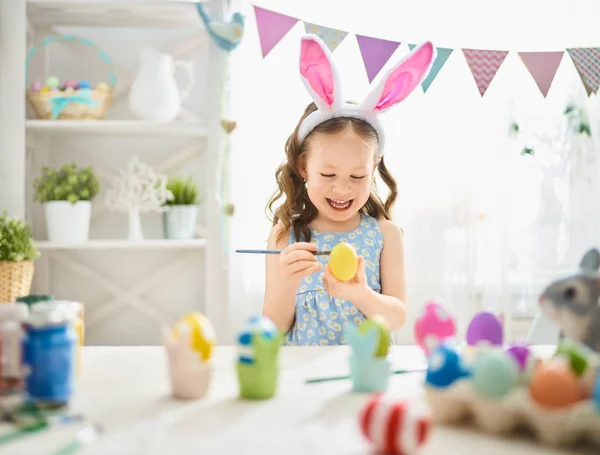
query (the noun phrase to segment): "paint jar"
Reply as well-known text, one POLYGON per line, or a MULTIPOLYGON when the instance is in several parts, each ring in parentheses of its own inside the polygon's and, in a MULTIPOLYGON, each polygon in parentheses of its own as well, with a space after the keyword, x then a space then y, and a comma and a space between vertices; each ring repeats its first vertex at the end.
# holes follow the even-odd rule
POLYGON ((33 308, 25 325, 27 334, 24 344, 24 360, 29 371, 25 383, 27 393, 32 400, 39 402, 58 404, 66 404, 72 396, 74 389, 77 335, 73 327, 73 313, 64 305, 46 305, 33 308))
POLYGON ((24 374, 23 367, 23 360, 22 345, 25 335, 22 324, 27 319, 29 312, 27 305, 23 303, 8 303, 0 305, 0 391, 5 391, 21 387, 24 374))

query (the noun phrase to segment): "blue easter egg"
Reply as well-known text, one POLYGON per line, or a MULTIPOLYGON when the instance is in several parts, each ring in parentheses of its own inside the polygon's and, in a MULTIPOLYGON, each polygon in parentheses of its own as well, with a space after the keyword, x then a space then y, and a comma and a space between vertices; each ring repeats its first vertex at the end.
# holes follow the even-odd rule
POLYGON ((592 393, 592 400, 594 403, 596 411, 600 414, 600 375, 599 373, 596 377, 593 390, 592 393))
POLYGON ((85 80, 81 80, 77 85, 77 89, 91 89, 91 86, 89 82, 85 80))
POLYGON ((249 319, 238 337, 238 358, 241 363, 253 363, 255 358, 254 349, 252 345, 252 341, 253 335, 259 335, 269 340, 275 338, 277 335, 277 328, 273 322, 270 319, 263 316, 254 316, 249 319))
POLYGON ((504 352, 493 351, 488 353, 480 358, 476 361, 472 375, 472 381, 474 390, 480 395, 489 398, 499 399, 504 396, 518 384, 519 380, 519 365, 510 355, 504 352))
POLYGON ((428 369, 426 375, 426 383, 432 386, 440 388, 447 387, 454 383, 458 379, 468 376, 469 372, 464 366, 458 351, 452 346, 448 344, 441 344, 432 352, 428 360, 428 369))

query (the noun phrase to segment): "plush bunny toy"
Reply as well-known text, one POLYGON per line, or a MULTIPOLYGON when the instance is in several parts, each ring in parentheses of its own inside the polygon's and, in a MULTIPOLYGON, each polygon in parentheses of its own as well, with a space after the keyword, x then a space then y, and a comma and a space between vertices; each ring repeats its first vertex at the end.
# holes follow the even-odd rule
POLYGON ((596 352, 600 352, 600 305, 599 301, 600 293, 600 252, 594 247, 585 253, 579 265, 579 270, 572 274, 552 282, 542 293, 539 298, 540 309, 559 325, 565 336, 582 343, 596 352))

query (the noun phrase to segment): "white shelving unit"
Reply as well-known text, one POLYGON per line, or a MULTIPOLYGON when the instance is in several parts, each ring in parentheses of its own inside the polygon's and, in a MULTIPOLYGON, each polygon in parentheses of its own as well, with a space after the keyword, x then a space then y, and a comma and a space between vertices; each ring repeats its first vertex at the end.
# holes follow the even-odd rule
MULTIPOLYGON (((43 256, 36 264, 35 293, 54 293, 50 268, 65 267, 90 279, 94 284, 113 295, 112 299, 91 314, 86 324, 100 321, 121 305, 137 311, 159 324, 170 322, 179 315, 146 304, 139 294, 151 286, 160 286, 166 272, 181 269, 187 260, 203 261, 203 278, 190 280, 189 287, 202 286, 203 302, 194 302, 194 309, 207 315, 213 323, 221 341, 226 340, 229 332, 227 317, 227 257, 222 247, 226 233, 222 232, 220 221, 223 208, 217 195, 221 144, 224 136, 221 125, 227 54, 211 42, 196 9, 197 0, 30 0, 24 1, 0 0, 0 100, 0 208, 32 221, 31 207, 33 198, 31 164, 39 152, 53 166, 51 154, 47 152, 49 141, 101 137, 117 140, 141 137, 199 140, 203 160, 203 186, 205 190, 202 225, 197 228, 203 237, 187 240, 149 239, 135 242, 124 239, 92 239, 84 244, 56 244, 40 239, 36 242, 43 256), (110 119, 97 121, 39 120, 26 118, 25 97, 25 62, 28 49, 50 31, 69 26, 91 28, 95 31, 103 27, 151 28, 180 30, 186 28, 198 30, 188 47, 208 42, 209 64, 206 68, 206 92, 202 101, 209 106, 210 115, 203 118, 187 113, 171 123, 157 123, 126 119, 110 119), (115 284, 87 263, 80 262, 80 254, 94 255, 106 250, 119 261, 119 255, 139 252, 178 255, 178 259, 165 264, 154 273, 147 273, 141 283, 132 283, 129 290, 115 284)), ((227 0, 213 0, 204 4, 206 8, 217 21, 227 15, 227 0)))

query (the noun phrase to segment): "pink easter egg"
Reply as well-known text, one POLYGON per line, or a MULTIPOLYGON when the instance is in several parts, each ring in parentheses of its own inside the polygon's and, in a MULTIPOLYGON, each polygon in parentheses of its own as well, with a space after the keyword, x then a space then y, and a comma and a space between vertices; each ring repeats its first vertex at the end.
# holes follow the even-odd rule
POLYGON ((400 400, 381 394, 374 394, 359 412, 358 421, 361 432, 366 439, 373 444, 378 451, 392 455, 408 455, 416 453, 425 445, 430 434, 431 420, 426 403, 422 401, 410 400, 400 400))
POLYGON ((62 85, 66 88, 70 88, 69 87, 74 89, 77 88, 78 84, 78 82, 77 81, 69 80, 62 85))
POLYGON ((36 81, 32 83, 30 89, 33 92, 40 92, 43 87, 41 83, 37 81, 36 81))
POLYGON ((456 323, 450 311, 441 303, 434 301, 430 301, 425 304, 423 311, 420 317, 416 320, 414 328, 414 335, 417 342, 427 355, 437 346, 445 340, 455 336, 456 332, 456 323))

